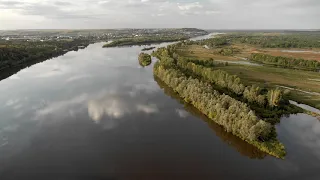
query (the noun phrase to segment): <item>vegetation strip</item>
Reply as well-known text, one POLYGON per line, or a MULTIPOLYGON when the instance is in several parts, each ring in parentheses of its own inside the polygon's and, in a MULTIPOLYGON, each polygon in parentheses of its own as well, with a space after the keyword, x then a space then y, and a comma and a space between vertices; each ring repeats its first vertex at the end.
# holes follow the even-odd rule
POLYGON ((180 95, 185 101, 190 103, 215 122, 223 126, 227 132, 230 132, 251 144, 252 144, 261 150, 274 156, 280 158, 284 158, 285 154, 284 146, 273 136, 274 126, 262 120, 259 120, 255 114, 246 104, 236 100, 227 95, 221 94, 213 89, 210 85, 197 79, 192 78, 188 78, 179 70, 171 68, 167 68, 159 62, 157 62, 154 68, 154 74, 180 95))
POLYGON ((313 60, 296 59, 294 58, 277 56, 273 56, 265 54, 257 53, 253 53, 249 59, 249 60, 262 63, 265 64, 278 66, 286 68, 297 69, 303 70, 318 71, 320 70, 320 62, 313 60))

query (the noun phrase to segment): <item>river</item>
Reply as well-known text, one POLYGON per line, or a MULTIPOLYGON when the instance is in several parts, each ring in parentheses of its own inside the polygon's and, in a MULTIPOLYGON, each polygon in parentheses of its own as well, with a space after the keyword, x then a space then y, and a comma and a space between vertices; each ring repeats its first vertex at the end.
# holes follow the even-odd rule
MULTIPOLYGON (((185 104, 168 88, 152 76, 152 66, 144 68, 140 67, 137 58, 142 48, 138 47, 111 48, 103 49, 101 43, 96 43, 76 52, 70 52, 62 56, 31 66, 0 82, 0 152, 0 180, 11 180, 29 179, 36 180, 85 180, 127 180, 189 179, 248 180, 264 180, 277 179, 281 180, 306 179, 320 179, 320 122, 316 118, 303 114, 293 115, 283 118, 277 129, 280 141, 284 143, 288 153, 285 160, 276 159, 261 152, 252 146, 227 133, 219 126, 209 121, 195 109, 185 104)), ((161 44, 156 47, 167 45, 161 44)))

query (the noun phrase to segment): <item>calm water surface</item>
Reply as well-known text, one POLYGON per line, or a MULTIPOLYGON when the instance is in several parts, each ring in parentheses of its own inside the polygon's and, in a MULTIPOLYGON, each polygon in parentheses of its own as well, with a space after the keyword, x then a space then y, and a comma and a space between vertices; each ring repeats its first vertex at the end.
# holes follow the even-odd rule
POLYGON ((267 155, 226 132, 219 126, 209 121, 195 109, 185 104, 161 82, 153 77, 152 66, 145 68, 139 66, 137 58, 142 48, 138 47, 115 48, 103 49, 100 42, 77 52, 70 52, 65 55, 30 67, 0 82, 0 160, 0 180, 18 180, 22 179, 39 180, 122 180, 193 179, 197 180, 206 179, 231 180, 237 179, 252 180, 264 180, 277 179, 281 180, 304 179, 312 180, 320 178, 320 123, 317 119, 307 115, 301 114, 283 118, 281 123, 277 128, 280 140, 285 144, 288 154, 285 160, 280 160, 267 155))

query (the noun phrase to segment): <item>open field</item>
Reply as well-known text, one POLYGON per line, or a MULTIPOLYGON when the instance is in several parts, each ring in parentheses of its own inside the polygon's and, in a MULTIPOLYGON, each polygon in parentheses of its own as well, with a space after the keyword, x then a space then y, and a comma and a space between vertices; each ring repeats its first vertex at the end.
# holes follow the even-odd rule
POLYGON ((315 80, 320 79, 320 73, 305 71, 279 68, 263 66, 258 66, 236 65, 228 65, 230 66, 220 67, 218 68, 228 72, 236 75, 240 77, 244 83, 253 85, 254 84, 258 84, 259 86, 270 87, 275 87, 284 86, 292 88, 297 89, 297 90, 290 90, 291 92, 289 98, 293 100, 298 102, 307 104, 320 109, 320 95, 316 95, 320 92, 320 82, 315 80), (308 92, 301 92, 306 91, 308 92))
MULTIPOLYGON (((262 85, 270 84, 271 85, 280 85, 300 89, 305 91, 309 91, 316 92, 320 93, 320 73, 307 71, 289 69, 273 67, 265 66, 256 66, 234 65, 230 65, 223 67, 218 67, 221 69, 231 73, 231 74, 235 74, 245 81, 250 84, 258 83, 262 85)), ((235 61, 239 60, 240 55, 235 55, 236 57, 217 55, 212 50, 196 45, 189 46, 178 49, 179 54, 185 57, 190 57, 195 58, 201 60, 207 60, 211 58, 215 60, 226 60, 235 61)))
POLYGON ((179 54, 185 57, 196 58, 200 60, 207 60, 211 58, 215 60, 231 60, 235 61, 239 59, 231 56, 225 56, 217 54, 216 54, 214 50, 210 49, 197 45, 189 45, 191 46, 186 46, 182 48, 178 49, 179 54))
POLYGON ((320 82, 313 79, 320 79, 320 73, 314 72, 287 69, 279 68, 264 66, 256 66, 234 65, 230 65, 228 66, 220 67, 218 68, 228 72, 232 74, 238 75, 242 80, 250 84, 258 83, 268 85, 277 85, 286 86, 307 91, 317 92, 320 93, 320 82))
MULTIPOLYGON (((320 93, 320 73, 315 72, 280 68, 268 66, 255 66, 235 64, 230 63, 228 66, 220 67, 218 68, 232 74, 239 76, 244 83, 250 85, 256 84, 260 86, 272 88, 282 86, 296 89, 298 90, 290 90, 291 92, 288 98, 301 103, 307 104, 320 109, 320 95, 307 93, 308 92, 320 93)), ((249 57, 253 53, 263 53, 275 55, 285 55, 297 57, 301 57, 305 59, 312 57, 320 58, 320 54, 313 53, 309 50, 305 52, 294 53, 290 52, 285 52, 284 49, 273 49, 269 48, 263 49, 258 49, 251 45, 241 44, 234 44, 230 47, 240 50, 240 53, 233 54, 233 56, 224 56, 216 53, 220 48, 208 49, 199 45, 191 45, 180 47, 177 52, 184 57, 195 58, 201 60, 207 60, 212 59, 216 60, 237 61, 249 57), (311 56, 304 56, 309 54, 311 56)), ((302 51, 305 49, 295 49, 293 51, 302 51)))
POLYGON ((236 54, 236 56, 245 58, 249 57, 252 53, 257 53, 268 54, 274 56, 280 56, 296 58, 302 58, 306 60, 315 60, 320 61, 320 49, 315 49, 317 48, 311 49, 295 49, 273 48, 257 48, 251 45, 243 44, 232 44, 231 47, 236 48, 240 50, 240 54, 236 54))
POLYGON ((291 92, 288 97, 290 99, 296 101, 296 102, 305 104, 309 105, 318 109, 320 109, 320 96, 318 95, 312 95, 305 93, 297 91, 291 91, 291 92))
POLYGON ((320 49, 293 49, 271 48, 257 48, 251 45, 243 44, 233 44, 228 47, 230 47, 239 51, 233 54, 233 58, 232 56, 226 56, 220 55, 216 52, 221 50, 222 48, 207 49, 199 45, 190 45, 179 49, 181 53, 183 53, 184 56, 202 58, 211 58, 215 59, 232 60, 236 60, 240 58, 247 58, 253 53, 257 53, 268 54, 274 56, 280 56, 296 58, 301 58, 307 60, 315 60, 320 61, 320 49))
POLYGON ((268 54, 274 56, 280 56, 296 58, 302 58, 306 60, 315 60, 320 61, 320 52, 317 48, 317 50, 303 49, 289 49, 291 50, 285 49, 261 49, 263 50, 259 50, 258 49, 259 53, 263 53, 268 54))

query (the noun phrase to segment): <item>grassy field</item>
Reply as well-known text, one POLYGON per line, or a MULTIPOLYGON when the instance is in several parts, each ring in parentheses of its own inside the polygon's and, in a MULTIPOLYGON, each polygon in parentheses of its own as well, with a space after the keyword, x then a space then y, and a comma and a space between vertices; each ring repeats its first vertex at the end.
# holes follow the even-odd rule
POLYGON ((239 76, 245 82, 249 84, 255 84, 257 83, 261 85, 268 85, 266 86, 275 85, 287 86, 289 87, 299 89, 306 91, 319 92, 320 94, 320 82, 315 80, 320 78, 320 73, 314 72, 286 69, 273 67, 263 66, 236 65, 231 65, 218 68, 239 76))
POLYGON ((312 95, 304 93, 297 91, 292 91, 288 97, 290 99, 295 101, 299 103, 306 104, 310 106, 314 107, 318 109, 320 109, 320 96, 318 95, 312 95))
POLYGON ((235 55, 237 56, 246 58, 250 56, 253 53, 257 53, 268 54, 274 56, 279 56, 297 58, 302 58, 306 60, 315 60, 320 61, 320 49, 312 48, 314 49, 301 49, 293 48, 289 49, 279 48, 258 48, 251 45, 243 44, 232 44, 231 47, 236 48, 240 50, 240 53, 235 55))
POLYGON ((301 58, 308 60, 315 60, 320 61, 320 51, 315 49, 312 50, 308 49, 290 49, 291 52, 285 51, 288 49, 263 49, 258 53, 263 53, 268 54, 274 56, 282 56, 286 57, 301 58), (293 52, 295 51, 301 51, 299 52, 293 52))
POLYGON ((185 57, 189 57, 194 58, 201 60, 207 60, 211 58, 217 60, 228 60, 235 61, 239 59, 231 56, 226 56, 220 55, 215 53, 217 49, 213 50, 211 49, 207 49, 199 45, 189 45, 191 46, 186 46, 182 48, 178 49, 179 54, 180 54, 185 57))
POLYGON ((240 77, 245 84, 258 84, 259 86, 270 87, 275 87, 284 86, 296 89, 298 90, 290 90, 291 92, 289 98, 293 100, 298 102, 307 104, 320 109, 320 95, 315 93, 320 93, 320 77, 320 73, 305 71, 287 69, 271 67, 263 66, 234 65, 230 65, 228 66, 218 68, 228 72, 236 75, 240 77), (307 93, 302 91, 314 92, 314 94, 307 93))
POLYGON ((237 60, 243 58, 247 58, 253 53, 257 53, 268 54, 274 56, 280 56, 298 58, 302 58, 308 60, 315 60, 320 61, 320 49, 292 49, 270 48, 257 48, 253 46, 244 44, 233 44, 229 46, 227 46, 238 50, 240 51, 237 53, 235 53, 231 56, 226 56, 220 55, 216 52, 220 50, 223 48, 208 49, 203 47, 199 45, 190 45, 179 49, 180 53, 181 53, 185 56, 190 57, 194 57, 202 59, 204 58, 208 59, 211 58, 219 60, 237 60), (299 52, 296 51, 301 51, 299 52))
MULTIPOLYGON (((298 90, 290 90, 291 92, 288 98, 297 102, 307 104, 314 107, 320 109, 320 95, 315 93, 320 93, 320 73, 316 72, 298 70, 288 69, 266 66, 255 66, 245 65, 231 64, 231 62, 228 66, 220 67, 218 68, 229 72, 230 74, 234 74, 240 77, 245 84, 251 84, 249 85, 257 84, 264 87, 275 87, 284 86, 296 89, 298 90), (303 91, 313 92, 316 94, 305 93, 307 92, 300 92, 303 91)), ((240 50, 240 54, 235 54, 232 56, 226 56, 220 55, 216 53, 217 49, 208 49, 198 45, 193 45, 185 46, 177 50, 179 54, 185 57, 191 57, 200 60, 206 60, 210 59, 219 60, 235 61, 242 60, 241 58, 249 57, 251 53, 260 52, 262 51, 250 45, 239 44, 231 46, 240 50)), ((278 51, 282 51, 279 49, 270 49, 267 51, 278 51)), ((297 53, 301 55, 305 53, 297 53)))

